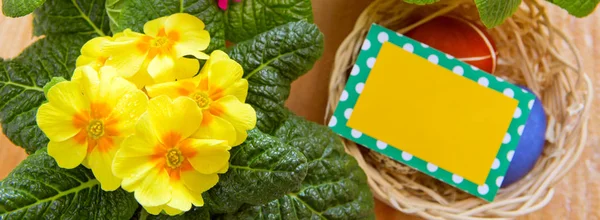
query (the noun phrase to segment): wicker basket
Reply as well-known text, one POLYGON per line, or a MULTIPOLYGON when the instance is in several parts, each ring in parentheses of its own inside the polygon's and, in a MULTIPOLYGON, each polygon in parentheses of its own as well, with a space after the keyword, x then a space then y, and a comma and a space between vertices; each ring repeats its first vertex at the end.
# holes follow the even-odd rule
MULTIPOLYGON (((580 55, 570 40, 552 24, 543 5, 536 0, 525 0, 517 12, 502 25, 489 31, 497 46, 499 60, 495 75, 530 88, 541 98, 548 116, 547 141, 542 155, 532 171, 523 179, 507 188, 501 189, 494 202, 489 203, 469 195, 457 189, 372 151, 345 140, 346 150, 356 158, 369 177, 369 185, 377 198, 403 212, 417 215, 430 219, 472 219, 511 218, 535 211, 545 206, 554 194, 554 187, 578 160, 584 148, 587 137, 587 125, 593 88, 590 79, 583 71, 580 55)), ((403 33, 431 19, 441 15, 459 16, 479 23, 479 18, 472 0, 443 0, 432 5, 422 6, 406 4, 401 0, 376 0, 360 15, 353 30, 341 45, 337 52, 330 85, 328 108, 326 122, 330 118, 344 88, 349 72, 357 57, 362 43, 372 23, 376 23, 403 33)))

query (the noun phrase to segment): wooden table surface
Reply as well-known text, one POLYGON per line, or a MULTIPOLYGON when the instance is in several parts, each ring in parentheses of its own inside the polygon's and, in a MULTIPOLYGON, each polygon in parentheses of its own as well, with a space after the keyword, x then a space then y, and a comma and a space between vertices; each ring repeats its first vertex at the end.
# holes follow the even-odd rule
MULTIPOLYGON (((294 112, 316 122, 322 123, 327 99, 327 92, 331 68, 337 48, 346 35, 352 28, 356 18, 359 14, 372 0, 313 0, 313 4, 316 22, 325 36, 325 51, 323 57, 318 61, 313 70, 293 84, 291 96, 287 104, 294 112)), ((521 218, 522 219, 581 219, 600 220, 600 137, 599 110, 594 109, 592 113, 587 147, 580 161, 557 187, 557 192, 549 205, 541 210, 521 218)), ((600 44, 600 11, 584 19, 577 19, 569 16, 563 11, 551 5, 550 10, 555 23, 569 34, 575 41, 584 59, 586 72, 590 75, 596 86, 594 105, 600 105, 600 61, 595 60, 600 57, 600 47, 596 43, 600 44)), ((0 58, 10 58, 18 55, 23 48, 35 41, 32 35, 31 24, 32 16, 15 19, 5 17, 0 14, 0 58)), ((4 178, 26 155, 22 149, 13 145, 7 138, 0 134, 0 179, 4 178)), ((376 211, 378 219, 420 219, 396 211, 382 203, 377 202, 376 211)))

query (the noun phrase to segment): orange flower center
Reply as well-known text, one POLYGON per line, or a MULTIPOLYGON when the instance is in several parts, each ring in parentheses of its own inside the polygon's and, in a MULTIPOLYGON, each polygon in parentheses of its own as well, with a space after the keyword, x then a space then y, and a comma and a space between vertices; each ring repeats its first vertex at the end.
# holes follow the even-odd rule
POLYGON ((102 121, 98 120, 91 120, 88 126, 87 130, 89 137, 95 140, 96 140, 103 136, 104 134, 104 125, 102 121))
POLYGON ((198 105, 201 109, 206 109, 210 106, 211 100, 208 94, 204 92, 200 91, 199 91, 189 95, 189 97, 193 99, 198 105))
POLYGON ((184 159, 183 156, 182 152, 178 149, 177 148, 173 148, 169 150, 168 151, 165 156, 167 164, 167 166, 173 169, 178 168, 182 163, 184 159))
POLYGON ((165 36, 161 36, 156 38, 151 42, 151 46, 155 48, 162 48, 166 46, 170 43, 168 38, 165 36))

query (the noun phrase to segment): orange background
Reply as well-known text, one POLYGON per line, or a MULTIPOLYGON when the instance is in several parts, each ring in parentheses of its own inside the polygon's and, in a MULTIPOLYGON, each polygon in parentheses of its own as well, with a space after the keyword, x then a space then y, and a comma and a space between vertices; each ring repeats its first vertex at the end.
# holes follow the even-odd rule
MULTIPOLYGON (((323 123, 331 68, 337 48, 341 42, 351 30, 358 15, 373 0, 313 0, 315 21, 325 36, 325 51, 323 56, 311 71, 293 84, 291 96, 287 104, 294 112, 316 122, 323 123)), ((585 219, 596 220, 600 219, 600 166, 600 121, 600 111, 594 108, 591 118, 588 145, 579 162, 557 187, 557 192, 549 205, 537 212, 520 218, 521 219, 559 220, 566 219, 585 219)), ((600 12, 596 12, 591 16, 584 19, 578 19, 574 18, 555 6, 550 6, 551 17, 555 23, 573 38, 584 60, 586 72, 589 74, 597 88, 600 88, 600 59, 600 40, 600 12)), ((31 25, 32 17, 28 16, 23 18, 13 19, 0 15, 0 58, 10 58, 18 55, 21 50, 33 42, 31 25)), ((26 155, 22 149, 14 146, 4 136, 0 134, 0 179, 4 178, 26 155)), ((376 211, 378 220, 400 220, 421 219, 400 213, 380 202, 376 202, 376 211)), ((594 106, 600 106, 600 93, 597 93, 594 99, 594 106)))

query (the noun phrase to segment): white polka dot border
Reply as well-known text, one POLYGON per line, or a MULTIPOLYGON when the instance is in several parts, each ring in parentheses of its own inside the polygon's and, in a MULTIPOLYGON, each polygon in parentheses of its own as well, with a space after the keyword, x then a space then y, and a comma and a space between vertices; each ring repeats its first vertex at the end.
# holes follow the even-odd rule
POLYGON ((497 158, 494 159, 491 169, 492 168, 494 170, 498 169, 499 168, 501 164, 500 165, 500 160, 497 158))
POLYGON ((479 78, 477 82, 479 83, 477 84, 479 84, 486 87, 489 85, 489 80, 487 78, 483 77, 482 77, 480 78, 479 78))
POLYGON ((365 84, 361 82, 362 83, 357 83, 357 85, 355 87, 355 91, 359 94, 361 94, 364 88, 364 86, 365 84))
POLYGON ((463 67, 459 66, 455 66, 452 70, 453 72, 457 74, 462 76, 464 74, 464 70, 463 67))
POLYGON ((403 151, 401 155, 402 159, 406 161, 410 161, 413 157, 413 155, 404 151, 403 151))
POLYGON ((511 142, 511 138, 512 139, 510 134, 508 133, 506 133, 503 139, 502 143, 504 144, 508 144, 511 142))
POLYGON ((506 88, 503 92, 504 95, 508 97, 513 98, 514 96, 514 91, 512 89, 508 88, 506 88))
POLYGON ((377 148, 381 150, 383 150, 387 148, 388 146, 388 144, 384 142, 378 140, 376 143, 377 148))
POLYGON ((487 184, 483 184, 483 185, 478 186, 477 190, 480 195, 486 195, 489 191, 489 186, 487 184))
POLYGON ((387 42, 389 40, 389 36, 388 34, 384 32, 380 32, 378 35, 378 37, 377 37, 379 42, 382 43, 387 42))
POLYGON ((460 184, 464 179, 464 178, 458 175, 454 174, 452 176, 452 181, 457 184, 460 184))
POLYGON ((510 162, 511 162, 514 156, 514 152, 516 151, 512 150, 508 152, 506 158, 507 156, 507 160, 510 162))
POLYGON ((434 172, 438 170, 438 166, 431 163, 428 163, 427 166, 427 170, 431 172, 434 172))
POLYGON ((353 109, 351 108, 349 108, 345 110, 344 113, 345 118, 348 119, 350 118, 353 111, 353 109))
POLYGON ((428 56, 428 61, 434 64, 438 64, 439 62, 439 58, 435 55, 432 55, 428 56))
POLYGON ((517 119, 521 117, 522 113, 521 109, 517 107, 514 113, 513 118, 517 119))
POLYGON ((335 127, 337 124, 337 118, 334 116, 332 116, 328 124, 329 127, 335 127))
POLYGON ((355 76, 359 74, 360 72, 360 68, 359 66, 355 64, 352 69, 350 74, 353 76, 355 76))
POLYGON ((371 57, 369 58, 368 58, 366 63, 369 68, 373 68, 374 65, 376 61, 376 58, 372 57, 371 57))
POLYGON ((496 178, 496 185, 499 187, 501 187, 504 180, 504 176, 500 176, 496 178))
POLYGON ((340 101, 344 102, 345 101, 348 99, 349 95, 347 91, 345 90, 343 90, 341 95, 340 97, 340 101))
POLYGON ((525 127, 525 125, 520 125, 518 128, 518 134, 521 135, 522 135, 525 127))
POLYGON ((532 109, 534 104, 535 100, 531 100, 530 102, 529 100, 528 107, 530 109, 532 109))
POLYGON ((371 47, 371 42, 367 39, 366 38, 361 48, 363 50, 369 50, 371 47))
POLYGON ((404 44, 402 48, 407 51, 411 53, 414 51, 414 46, 412 44, 408 43, 407 43, 405 44, 404 44))
POLYGON ((358 131, 359 130, 352 129, 351 132, 352 137, 356 138, 360 138, 362 136, 362 132, 358 131))

